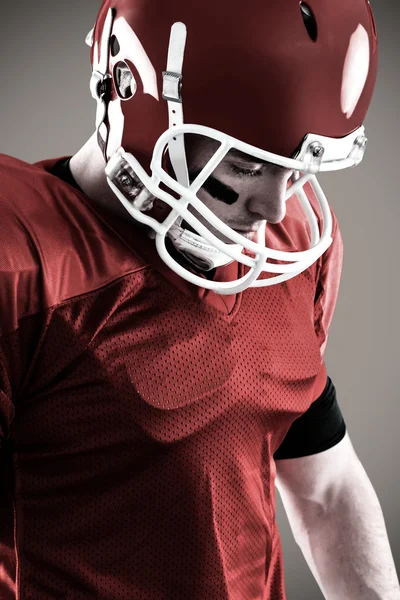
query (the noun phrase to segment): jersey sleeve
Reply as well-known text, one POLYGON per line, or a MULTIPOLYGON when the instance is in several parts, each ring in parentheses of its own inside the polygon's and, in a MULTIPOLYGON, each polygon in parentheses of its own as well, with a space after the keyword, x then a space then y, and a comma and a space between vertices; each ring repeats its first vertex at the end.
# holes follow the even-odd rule
POLYGON ((327 380, 327 373, 324 358, 330 328, 334 314, 338 297, 343 265, 343 241, 336 216, 331 208, 332 222, 332 244, 328 249, 320 258, 317 263, 316 278, 316 290, 314 300, 314 327, 316 336, 319 344, 321 356, 321 368, 315 382, 313 394, 313 400, 319 398, 324 390, 327 380))
POLYGON ((0 448, 8 437, 10 432, 10 426, 14 417, 14 407, 11 396, 11 385, 3 362, 1 356, 2 353, 1 348, 1 339, 0 341, 0 448))
POLYGON ((343 264, 343 242, 336 216, 331 209, 332 219, 332 244, 319 260, 317 264, 316 289, 314 304, 314 328, 319 343, 321 355, 321 367, 315 383, 313 393, 314 399, 308 410, 293 422, 280 446, 273 455, 275 459, 295 458, 318 453, 336 445, 344 436, 346 432, 346 426, 337 400, 335 388, 331 380, 327 375, 324 357, 327 344, 330 326, 332 322, 338 296, 343 264))
POLYGON ((329 330, 333 317, 338 297, 343 264, 343 241, 336 216, 331 209, 333 225, 332 223, 332 235, 333 241, 331 245, 319 260, 317 271, 317 280, 316 293, 314 301, 314 324, 315 330, 320 346, 321 356, 324 356, 328 338, 329 330))
MULTIPOLYGON (((0 156, 0 321, 0 448, 9 436, 10 428, 15 412, 14 403, 21 379, 21 365, 25 356, 29 354, 31 348, 28 344, 30 338, 22 339, 19 330, 21 317, 34 313, 39 294, 35 293, 39 270, 36 257, 37 251, 34 246, 33 236, 28 223, 20 209, 14 202, 14 195, 21 189, 21 195, 26 191, 21 185, 19 179, 8 174, 4 161, 0 156)), ((28 326, 32 325, 29 318, 28 326)))

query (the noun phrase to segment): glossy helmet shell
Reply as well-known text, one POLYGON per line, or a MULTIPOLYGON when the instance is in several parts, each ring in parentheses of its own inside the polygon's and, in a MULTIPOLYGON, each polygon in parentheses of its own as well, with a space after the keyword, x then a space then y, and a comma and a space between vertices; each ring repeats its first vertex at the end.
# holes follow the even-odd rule
POLYGON ((162 74, 166 69, 170 30, 174 22, 181 21, 187 26, 187 39, 183 67, 182 88, 184 122, 208 126, 262 149, 290 158, 309 132, 340 139, 361 126, 371 101, 377 70, 377 37, 371 8, 367 0, 308 0, 307 4, 298 0, 249 0, 242 2, 235 0, 171 0, 167 2, 150 2, 146 0, 104 0, 95 25, 91 56, 92 66, 101 45, 102 30, 107 12, 112 7, 115 11, 115 21, 122 18, 138 38, 154 70, 157 94, 143 93, 143 73, 138 71, 135 51, 128 39, 114 38, 112 46, 118 50, 110 53, 109 72, 115 77, 116 61, 125 60, 136 79, 137 91, 129 100, 119 100, 113 83, 112 97, 121 113, 121 127, 114 145, 134 154, 146 169, 149 165, 155 143, 168 126, 167 102, 162 98, 162 74))

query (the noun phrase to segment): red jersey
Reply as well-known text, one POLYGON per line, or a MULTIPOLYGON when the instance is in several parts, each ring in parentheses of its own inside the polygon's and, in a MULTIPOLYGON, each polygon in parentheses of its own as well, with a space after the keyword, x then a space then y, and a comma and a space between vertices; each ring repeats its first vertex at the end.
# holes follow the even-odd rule
MULTIPOLYGON (((2 600, 277 600, 285 600, 282 552, 275 516, 275 453, 293 421, 323 392, 327 377, 323 356, 337 296, 342 265, 342 240, 333 212, 333 244, 315 264, 291 280, 266 288, 251 288, 233 296, 221 296, 188 283, 165 266, 155 251, 154 242, 137 230, 133 219, 116 216, 49 172, 56 160, 32 165, 3 155, 0 159, 0 466, 2 475, 0 502, 0 596, 2 600)), ((289 200, 284 221, 267 225, 268 246, 281 250, 300 251, 310 246, 310 230, 297 199, 289 200)), ((218 269, 215 278, 229 279, 248 269, 236 263, 218 269)), ((322 219, 316 199, 308 187, 311 203, 322 219)))

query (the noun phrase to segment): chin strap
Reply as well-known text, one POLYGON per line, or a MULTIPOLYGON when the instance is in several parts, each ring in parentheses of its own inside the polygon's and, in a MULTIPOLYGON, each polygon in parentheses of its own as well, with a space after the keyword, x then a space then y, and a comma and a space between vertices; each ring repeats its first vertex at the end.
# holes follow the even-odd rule
MULTIPOLYGON (((208 271, 214 268, 227 265, 233 262, 232 258, 223 253, 213 246, 208 243, 202 236, 183 228, 174 223, 168 232, 168 236, 171 240, 178 251, 183 254, 186 260, 201 270, 208 271)), ((231 248, 236 248, 242 251, 243 247, 236 244, 232 244, 231 248)))
MULTIPOLYGON (((175 22, 171 29, 169 48, 168 52, 167 69, 163 74, 163 98, 168 103, 169 127, 172 128, 183 124, 183 110, 181 90, 182 86, 182 71, 187 32, 184 24, 180 22, 175 22)), ((232 259, 207 242, 202 236, 181 227, 182 217, 180 217, 170 229, 167 234, 173 243, 175 248, 184 256, 187 261, 195 267, 205 271, 232 263, 232 259)), ((168 145, 169 157, 178 182, 185 187, 189 187, 189 182, 184 141, 184 134, 173 137, 168 145)), ((242 246, 235 245, 242 250, 242 246)))
MULTIPOLYGON (((162 95, 163 99, 167 101, 169 121, 169 129, 183 124, 183 108, 181 91, 182 87, 182 72, 187 33, 186 26, 181 22, 175 22, 171 28, 167 62, 167 70, 163 72, 163 90, 162 95)), ((171 163, 175 173, 178 182, 185 187, 189 187, 189 182, 184 141, 184 135, 180 134, 171 139, 168 145, 168 151, 171 163)))

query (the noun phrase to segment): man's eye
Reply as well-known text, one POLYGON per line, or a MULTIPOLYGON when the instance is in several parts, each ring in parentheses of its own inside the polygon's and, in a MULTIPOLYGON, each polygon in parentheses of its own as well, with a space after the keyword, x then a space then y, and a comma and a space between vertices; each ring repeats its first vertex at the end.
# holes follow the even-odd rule
POLYGON ((231 164, 230 167, 233 173, 234 173, 242 177, 256 177, 261 175, 261 171, 260 169, 254 170, 241 168, 234 164, 231 164))

